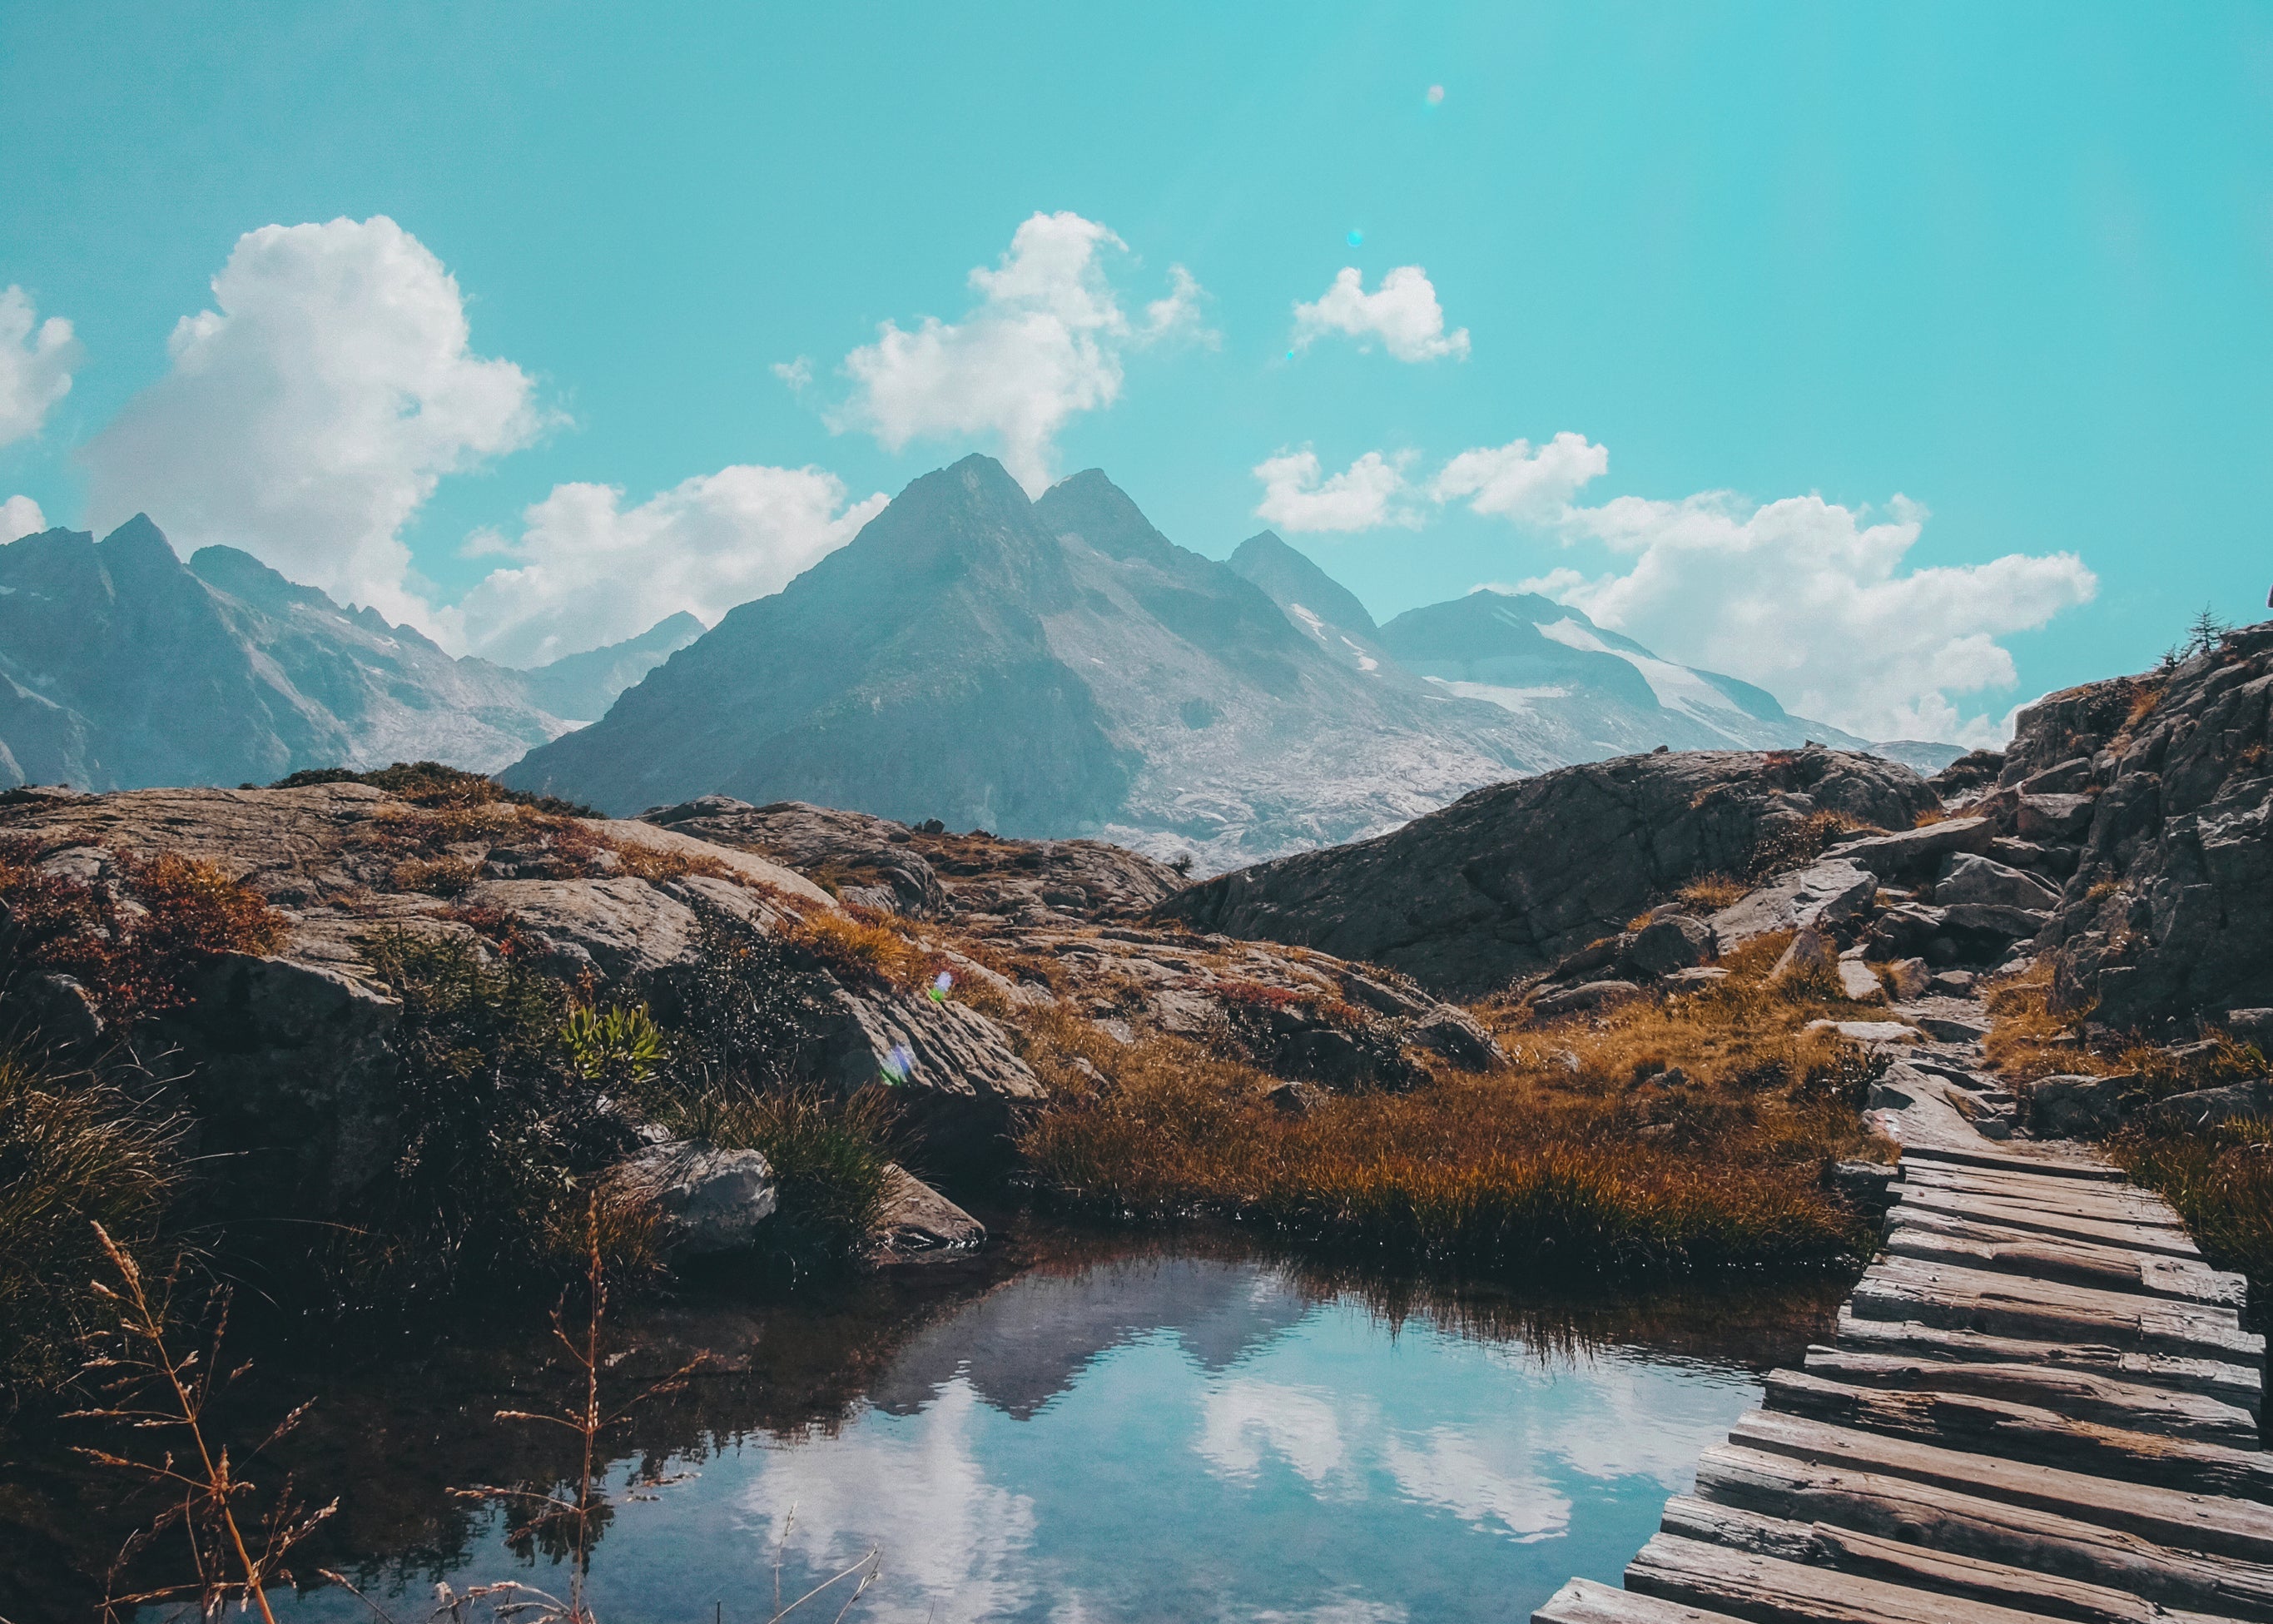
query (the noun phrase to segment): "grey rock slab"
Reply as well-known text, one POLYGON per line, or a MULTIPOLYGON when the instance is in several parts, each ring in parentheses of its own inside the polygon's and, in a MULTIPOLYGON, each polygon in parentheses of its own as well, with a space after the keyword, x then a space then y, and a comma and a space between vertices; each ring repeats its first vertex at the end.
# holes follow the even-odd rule
POLYGON ((1722 951, 1771 932, 1816 928, 1833 930, 1866 913, 1878 888, 1878 877, 1868 869, 1853 862, 1834 858, 1778 877, 1711 918, 1711 928, 1722 951))
POLYGON ((603 879, 489 881, 469 887, 464 898, 472 905, 498 908, 556 943, 571 943, 585 951, 607 979, 619 981, 652 974, 689 961, 695 950, 699 920, 692 908, 642 879, 619 877, 603 879))
POLYGON ((2145 1109, 2143 1114, 2198 1130, 2239 1118, 2273 1118, 2273 1079, 2260 1079, 2168 1097, 2145 1109))
POLYGON ((1836 965, 1842 992, 1849 1000, 1865 1003, 1885 1003, 1887 996, 1878 975, 1864 963, 1842 959, 1836 965))
POLYGON ((974 1252, 984 1245, 987 1233, 984 1224, 939 1192, 894 1163, 888 1164, 878 1229, 880 1247, 889 1256, 901 1259, 943 1256, 974 1252))
POLYGON ((1827 848, 1825 855, 1859 864, 1883 878, 1935 866, 1953 853, 1985 852, 1998 833, 1994 819, 1977 816, 1948 818, 1907 831, 1839 840, 1827 848))
POLYGON ((2042 912, 2051 909, 2059 901, 2059 891, 2036 876, 1983 855, 1962 854, 1954 858, 1948 873, 1934 888, 1934 903, 1946 907, 1956 904, 1989 904, 2042 912))
POLYGON ((2126 1097, 2138 1094, 2142 1080, 2135 1072, 2111 1076, 2064 1074, 2044 1077, 2024 1086, 2031 1130, 2041 1138, 2088 1138, 2107 1133, 2120 1125, 2127 1114, 2126 1097))
POLYGON ((830 1028, 823 1041, 822 1066, 837 1088, 846 1094, 874 1084, 889 1088, 908 1129, 921 1137, 928 1153, 943 1162, 986 1161, 1003 1154, 1011 1138, 1047 1097, 1039 1079, 1012 1049, 1006 1034, 987 1017, 950 999, 941 1004, 889 992, 854 992, 836 987, 829 1001, 830 1028))
POLYGON ((1593 1010, 1602 1005, 1640 996, 1642 989, 1634 982, 1612 979, 1584 983, 1579 986, 1542 994, 1532 1000, 1533 1013, 1542 1019, 1550 1019, 1571 1013, 1593 1010))

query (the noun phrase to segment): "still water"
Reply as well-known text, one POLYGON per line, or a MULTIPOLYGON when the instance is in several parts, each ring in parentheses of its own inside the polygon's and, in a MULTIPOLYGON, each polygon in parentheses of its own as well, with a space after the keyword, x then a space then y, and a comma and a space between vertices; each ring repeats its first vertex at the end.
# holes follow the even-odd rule
MULTIPOLYGON (((1612 1581, 1654 1528, 1664 1500, 1690 1483, 1697 1455, 1758 1400, 1758 1342, 1654 1328, 1650 1305, 1595 1332, 1526 1312, 1400 1311, 1251 1257, 1165 1251, 1036 1267, 931 1304, 862 1359, 844 1395, 801 1421, 751 1422, 710 1398, 711 1412, 649 1440, 608 1477, 692 1475, 617 1506, 592 1554, 588 1596, 604 1620, 763 1620, 776 1581, 790 1598, 874 1551, 882 1575, 851 1616, 887 1621, 1242 1620, 1369 1624, 1519 1618, 1573 1573, 1612 1581)), ((360 1537, 398 1546, 339 1553, 396 1617, 423 1617, 434 1584, 514 1578, 565 1594, 567 1568, 540 1550, 514 1547, 499 1514, 475 1509, 439 1538, 431 1517, 415 1538, 367 1525, 360 1537)), ((304 1621, 370 1618, 347 1593, 327 1587, 282 1599, 278 1616, 304 1621)), ((769 1366, 768 1383, 828 1387, 826 1347, 802 1372, 769 1366)), ((815 1329, 757 1323, 753 1342, 796 1364, 779 1342, 815 1329)), ((796 1615, 833 1618, 833 1599, 796 1615)))

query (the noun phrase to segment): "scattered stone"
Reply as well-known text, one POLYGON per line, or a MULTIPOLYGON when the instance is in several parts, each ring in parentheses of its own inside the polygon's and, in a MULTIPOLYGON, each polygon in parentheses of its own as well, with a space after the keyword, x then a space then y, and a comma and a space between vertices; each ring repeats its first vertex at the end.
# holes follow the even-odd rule
POLYGON ((1972 1043, 1985 1038, 1991 1028, 1985 1019, 1938 1012, 1903 1010, 1903 1016, 1938 1041, 1951 1043, 1972 1043))
POLYGON ((1675 914, 1657 920, 1623 940, 1618 957, 1621 967, 1647 978, 1659 979, 1679 970, 1699 966, 1712 956, 1714 939, 1711 927, 1692 916, 1675 914))
POLYGON ((1265 1092, 1264 1098, 1280 1114, 1296 1117, 1307 1116, 1326 1096, 1316 1086, 1294 1080, 1287 1080, 1279 1083, 1265 1092))
POLYGON ((1437 1005, 1429 1017, 1414 1025, 1408 1035, 1413 1044, 1436 1054, 1463 1070, 1480 1072, 1506 1065, 1507 1056, 1489 1034, 1467 1012, 1449 1005, 1437 1005))
POLYGON ((1856 1160, 1834 1162, 1825 1168, 1823 1185, 1870 1214, 1882 1214, 1892 1207, 1894 1199, 1894 1187, 1900 1172, 1894 1165, 1856 1160))
POLYGON ((1534 1015, 1542 1019, 1551 1019, 1639 996, 1642 989, 1635 983, 1622 980, 1602 980, 1535 996, 1532 1005, 1534 1015))
POLYGON ((894 1163, 887 1165, 877 1231, 881 1251, 894 1258, 927 1258, 978 1251, 987 1238, 985 1225, 945 1196, 894 1163))
POLYGON ((1912 1026, 1899 1021, 1839 1021, 1819 1018, 1806 1024, 1804 1030, 1811 1032, 1829 1031, 1851 1041, 1865 1043, 1915 1042, 1920 1039, 1921 1034, 1912 1026))
POLYGON ((1946 927, 1953 932, 1972 933, 2007 940, 2033 937, 2044 927, 2050 916, 2046 912, 1997 904, 1970 902, 1953 905, 1944 910, 1946 927))
POLYGON ((1771 984, 1780 983, 1797 976, 1821 971, 1835 971, 1839 963, 1822 934, 1812 927, 1799 930, 1774 966, 1767 979, 1771 984))
POLYGON ((1729 972, 1719 966, 1698 966, 1675 972, 1664 979, 1669 988, 1681 990, 1695 990, 1727 981, 1729 972))
POLYGON ((1887 966, 1887 978, 1895 999, 1909 1002, 1925 995, 1934 984, 1933 974, 1922 958, 1912 957, 1894 961, 1887 966))
POLYGON ((1964 998, 1973 996, 1978 978, 1972 972, 1951 969, 1936 971, 1929 984, 1929 990, 1935 995, 1964 998))
POLYGON ((1851 1001, 1864 1003, 1886 1003, 1887 994, 1879 976, 1861 960, 1842 959, 1837 963, 1837 970, 1843 995, 1851 1001))
POLYGON ((2273 1009, 2236 1009, 2229 1011, 2222 1023, 2226 1032, 2238 1041, 2257 1045, 2262 1052, 2273 1058, 2273 1009))
POLYGON ((2039 1079, 2026 1088, 2030 1127, 2038 1138, 2090 1138, 2109 1132, 2120 1125, 2130 1106, 2138 1101, 2141 1079, 2135 1072, 2104 1077, 2082 1074, 2062 1074, 2039 1079))
POLYGON ((700 1256, 739 1250, 754 1243, 760 1225, 776 1210, 777 1189, 767 1160, 755 1150, 719 1150, 701 1140, 668 1140, 652 1146, 619 1164, 612 1177, 633 1192, 651 1203, 658 1216, 662 1242, 668 1252, 700 1256))

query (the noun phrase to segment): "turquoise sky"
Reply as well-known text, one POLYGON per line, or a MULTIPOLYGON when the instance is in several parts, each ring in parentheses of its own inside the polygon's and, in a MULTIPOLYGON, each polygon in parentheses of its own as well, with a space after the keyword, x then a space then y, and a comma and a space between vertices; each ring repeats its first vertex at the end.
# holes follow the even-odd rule
MULTIPOLYGON (((836 369, 885 321, 961 320, 1024 219, 1063 210, 1109 227, 1129 248, 1110 267, 1132 321, 1187 267, 1215 341, 1127 344, 1119 399, 1074 416, 1053 443, 1055 472, 1101 464, 1172 538, 1216 556, 1259 527, 1257 463, 1309 445, 1328 474, 1377 450, 1418 490, 1456 452, 1575 432, 1609 453, 1581 499, 1820 496, 1879 518, 1898 492, 1932 510, 1902 569, 2074 552, 2098 581, 2096 598, 1997 639, 2018 662, 2014 687, 1941 685, 1969 717, 2154 657, 2205 602, 2230 619, 2261 619, 2273 567, 2265 494, 2273 387, 2273 9, 2262 5, 1579 5, 229 6, 13 4, 0 9, 0 281, 74 326, 72 385, 35 433, 0 450, 0 498, 20 492, 63 523, 87 511, 87 442, 164 372, 175 322, 204 308, 239 235, 262 226, 388 215, 447 267, 465 297, 474 351, 523 368, 551 424, 531 444, 444 478, 401 530, 439 605, 495 567, 462 545, 569 481, 622 486, 626 506, 731 463, 827 468, 859 499, 994 441, 979 431, 885 446, 829 419, 853 387, 836 369), (1294 311, 1354 266, 1366 287, 1421 265, 1468 353, 1414 362, 1330 335, 1294 353, 1294 311), (769 369, 801 356, 814 381, 796 391, 769 369)), ((1294 538, 1383 615, 1494 582, 1625 568, 1594 539, 1414 497, 1411 523, 1294 538)), ((1701 629, 1689 647, 1662 606, 1632 624, 1674 658, 1727 656, 1701 629)))

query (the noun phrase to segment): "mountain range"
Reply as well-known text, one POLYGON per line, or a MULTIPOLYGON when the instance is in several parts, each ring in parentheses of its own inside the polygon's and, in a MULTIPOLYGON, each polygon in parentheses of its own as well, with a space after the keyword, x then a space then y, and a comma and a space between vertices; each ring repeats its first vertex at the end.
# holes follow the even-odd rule
MULTIPOLYGON (((142 515, 105 538, 56 529, 0 546, 0 780, 109 788, 267 781, 303 768, 434 758, 626 814, 716 792, 761 803, 790 800, 1030 837, 1099 836, 1165 858, 1189 853, 1204 872, 1386 831, 1487 783, 1654 748, 1870 747, 1733 678, 1680 665, 1548 598, 1485 590, 1377 623, 1360 601, 1304 554, 1266 530, 1218 562, 1169 541, 1100 470, 1076 473, 1031 500, 995 461, 977 455, 913 481, 853 538, 775 594, 735 607, 713 628, 678 613, 637 637, 525 672, 449 653, 416 631, 289 581, 244 551, 209 545, 184 560, 142 515)), ((1882 751, 1929 771, 1960 751, 1908 741, 1882 751)))
POLYGON ((139 515, 99 542, 90 533, 53 529, 0 546, 0 785, 63 782, 90 790, 267 781, 303 768, 431 758, 491 771, 605 709, 616 690, 701 630, 692 616, 678 616, 634 640, 527 673, 450 655, 418 632, 291 582, 242 550, 208 545, 184 562, 151 520, 139 515))
POLYGON ((1099 470, 1076 474, 1031 500, 993 459, 977 455, 913 481, 851 542, 772 596, 743 605, 624 693, 602 721, 539 747, 502 776, 515 786, 570 795, 622 814, 715 791, 756 802, 795 800, 1025 836, 1099 835, 1161 856, 1190 852, 1205 871, 1392 828, 1482 785, 1572 763, 1652 748, 1864 742, 1785 710, 1759 688, 1671 664, 1549 599, 1484 592, 1376 624, 1356 598, 1274 534, 1256 536, 1221 563, 1173 544, 1099 470))

